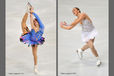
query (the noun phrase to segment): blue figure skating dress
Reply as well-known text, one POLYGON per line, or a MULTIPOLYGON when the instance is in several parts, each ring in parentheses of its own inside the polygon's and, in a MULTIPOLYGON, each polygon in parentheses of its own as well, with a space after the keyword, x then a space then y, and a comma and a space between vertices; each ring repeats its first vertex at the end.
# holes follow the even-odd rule
POLYGON ((36 13, 33 12, 32 14, 34 15, 37 20, 39 24, 39 31, 35 32, 34 28, 33 30, 32 28, 31 31, 25 34, 20 37, 20 41, 26 44, 28 44, 28 46, 32 45, 33 46, 37 44, 38 45, 40 45, 44 43, 45 42, 45 38, 43 37, 42 36, 44 32, 44 26, 39 17, 36 13))

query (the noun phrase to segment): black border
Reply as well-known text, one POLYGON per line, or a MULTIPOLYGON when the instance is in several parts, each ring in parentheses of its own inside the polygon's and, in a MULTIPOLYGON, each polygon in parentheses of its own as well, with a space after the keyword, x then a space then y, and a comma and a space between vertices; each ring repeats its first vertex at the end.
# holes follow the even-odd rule
POLYGON ((5 76, 5 0, 0 0, 0 76, 5 76))
POLYGON ((58 76, 58 0, 56 0, 56 76, 58 76))
POLYGON ((114 0, 109 0, 109 76, 114 76, 114 7, 113 9, 114 5, 114 0))

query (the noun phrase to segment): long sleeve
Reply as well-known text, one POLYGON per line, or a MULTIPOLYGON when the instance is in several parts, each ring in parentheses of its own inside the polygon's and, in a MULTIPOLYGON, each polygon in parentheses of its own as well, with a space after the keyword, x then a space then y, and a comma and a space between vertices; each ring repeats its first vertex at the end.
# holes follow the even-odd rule
POLYGON ((33 12, 32 14, 34 15, 38 22, 40 26, 39 32, 40 31, 42 31, 43 34, 44 30, 44 25, 37 14, 33 12))

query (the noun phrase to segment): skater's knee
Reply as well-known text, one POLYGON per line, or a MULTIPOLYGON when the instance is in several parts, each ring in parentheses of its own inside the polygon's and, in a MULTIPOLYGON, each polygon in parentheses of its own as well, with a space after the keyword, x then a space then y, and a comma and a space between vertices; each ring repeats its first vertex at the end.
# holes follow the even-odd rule
POLYGON ((35 54, 33 54, 34 57, 38 57, 37 56, 36 52, 35 54))
POLYGON ((35 52, 33 52, 33 56, 36 57, 37 55, 37 53, 35 52))
POLYGON ((92 44, 88 47, 90 47, 90 49, 94 49, 94 45, 92 44))
POLYGON ((94 48, 94 45, 92 41, 89 41, 88 44, 89 48, 92 49, 94 48))

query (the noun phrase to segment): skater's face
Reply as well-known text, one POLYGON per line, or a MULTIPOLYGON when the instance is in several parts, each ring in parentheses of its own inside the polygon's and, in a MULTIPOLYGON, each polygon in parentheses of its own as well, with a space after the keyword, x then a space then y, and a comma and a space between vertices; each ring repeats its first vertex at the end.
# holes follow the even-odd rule
POLYGON ((35 18, 33 21, 35 26, 38 26, 39 24, 37 20, 35 18))
POLYGON ((78 16, 79 10, 78 10, 75 8, 73 8, 72 13, 76 16, 78 16))

